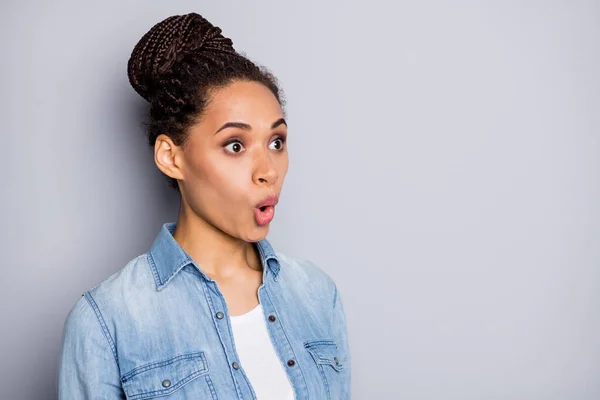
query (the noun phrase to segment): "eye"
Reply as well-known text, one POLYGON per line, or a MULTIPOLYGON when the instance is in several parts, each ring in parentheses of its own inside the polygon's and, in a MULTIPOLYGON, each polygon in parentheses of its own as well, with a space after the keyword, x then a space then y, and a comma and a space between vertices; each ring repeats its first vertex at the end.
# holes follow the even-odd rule
POLYGON ((237 140, 236 140, 229 143, 225 146, 226 151, 227 151, 231 153, 240 153, 245 150, 241 142, 237 140))
POLYGON ((275 139, 270 145, 269 148, 275 150, 279 151, 282 150, 284 145, 285 139, 280 137, 280 138, 275 139))

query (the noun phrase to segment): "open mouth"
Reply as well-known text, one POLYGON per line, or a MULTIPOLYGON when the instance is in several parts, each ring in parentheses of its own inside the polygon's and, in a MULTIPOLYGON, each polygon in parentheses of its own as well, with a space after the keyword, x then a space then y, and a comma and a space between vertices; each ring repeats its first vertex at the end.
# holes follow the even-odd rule
POLYGON ((278 202, 278 197, 275 195, 271 195, 266 197, 263 201, 257 204, 254 209, 255 219, 258 225, 263 226, 269 224, 272 220, 274 216, 275 208, 278 202))
POLYGON ((255 208, 255 218, 257 223, 262 226, 267 224, 273 219, 274 213, 274 208, 276 207, 267 205, 255 208))

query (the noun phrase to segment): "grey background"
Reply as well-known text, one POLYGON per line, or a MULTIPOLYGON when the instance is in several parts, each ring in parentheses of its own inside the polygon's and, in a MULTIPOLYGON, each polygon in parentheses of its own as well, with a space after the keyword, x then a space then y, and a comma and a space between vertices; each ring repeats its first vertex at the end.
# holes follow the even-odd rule
POLYGON ((353 360, 353 399, 600 399, 600 179, 600 3, 590 1, 384 2, 180 1, 4 1, 0 7, 0 121, 3 167, 0 236, 2 258, 0 396, 4 399, 55 399, 58 352, 64 318, 82 292, 105 278, 148 249, 162 223, 176 218, 178 202, 153 164, 140 124, 146 105, 127 84, 126 63, 134 44, 150 26, 169 15, 197 11, 225 30, 239 49, 276 72, 287 94, 290 129, 290 172, 269 238, 279 251, 313 260, 336 279, 345 298, 353 360))

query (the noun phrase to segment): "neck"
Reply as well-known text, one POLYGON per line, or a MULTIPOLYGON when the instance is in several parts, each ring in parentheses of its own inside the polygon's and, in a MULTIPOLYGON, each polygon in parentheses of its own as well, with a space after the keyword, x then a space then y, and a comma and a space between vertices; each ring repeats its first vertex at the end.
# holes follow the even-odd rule
POLYGON ((173 235, 175 239, 184 250, 206 274, 214 278, 227 278, 249 270, 262 270, 260 258, 256 249, 253 244, 231 236, 220 230, 198 216, 187 206, 186 202, 182 200, 180 211, 177 221, 177 225, 173 235))

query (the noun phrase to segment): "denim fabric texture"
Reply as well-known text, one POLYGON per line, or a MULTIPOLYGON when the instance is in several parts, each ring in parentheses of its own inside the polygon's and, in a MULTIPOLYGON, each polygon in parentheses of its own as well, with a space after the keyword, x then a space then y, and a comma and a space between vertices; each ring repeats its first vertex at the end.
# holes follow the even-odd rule
MULTIPOLYGON (((149 252, 134 258, 121 270, 83 294, 72 308, 65 322, 59 369, 59 400, 79 399, 209 399, 213 400, 256 399, 252 386, 245 373, 243 363, 238 360, 225 299, 216 282, 206 275, 173 238, 176 223, 166 223, 162 227, 149 252)), ((350 400, 350 357, 345 314, 340 293, 329 275, 309 261, 289 257, 274 251, 266 238, 255 244, 259 252, 263 267, 263 281, 258 290, 271 340, 292 384, 297 400, 350 400)))

